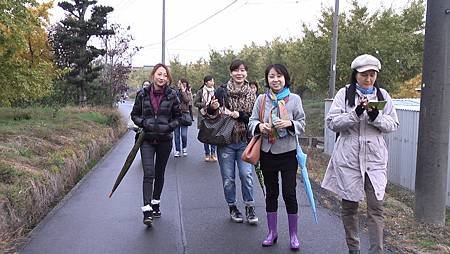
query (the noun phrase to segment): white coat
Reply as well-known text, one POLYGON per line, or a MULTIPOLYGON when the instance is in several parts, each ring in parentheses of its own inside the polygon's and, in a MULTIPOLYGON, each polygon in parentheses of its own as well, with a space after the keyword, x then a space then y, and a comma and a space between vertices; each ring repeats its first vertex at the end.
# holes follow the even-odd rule
POLYGON ((322 187, 335 193, 343 199, 358 202, 364 200, 364 176, 366 172, 374 188, 375 194, 378 200, 383 200, 387 183, 387 167, 388 157, 387 146, 382 134, 397 130, 399 123, 394 105, 391 98, 385 89, 380 89, 384 98, 387 102, 384 109, 380 111, 374 122, 370 121, 366 110, 359 118, 354 110, 359 103, 361 97, 365 96, 370 100, 377 100, 376 93, 365 95, 356 90, 355 101, 355 106, 351 108, 345 100, 346 87, 340 89, 337 93, 326 118, 326 123, 328 128, 335 132, 340 132, 340 135, 335 144, 332 156, 330 160, 322 183, 322 187))

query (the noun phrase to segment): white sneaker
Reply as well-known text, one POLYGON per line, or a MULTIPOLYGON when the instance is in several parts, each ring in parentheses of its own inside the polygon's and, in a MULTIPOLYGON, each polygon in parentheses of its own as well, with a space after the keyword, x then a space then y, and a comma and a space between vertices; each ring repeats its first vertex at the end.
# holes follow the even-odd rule
POLYGON ((174 157, 180 157, 180 152, 179 151, 175 151, 174 153, 174 157))
POLYGON ((187 148, 182 148, 182 154, 183 156, 187 156, 188 155, 187 151, 187 148))

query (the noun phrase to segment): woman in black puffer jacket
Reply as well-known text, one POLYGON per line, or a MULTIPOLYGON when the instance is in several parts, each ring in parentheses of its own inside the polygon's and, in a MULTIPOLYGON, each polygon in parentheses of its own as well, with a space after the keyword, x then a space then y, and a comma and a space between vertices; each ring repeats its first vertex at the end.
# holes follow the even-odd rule
POLYGON ((157 64, 153 69, 150 76, 152 82, 150 86, 144 88, 138 92, 131 114, 132 121, 139 127, 143 128, 145 134, 143 143, 140 148, 144 174, 143 181, 143 198, 144 206, 141 208, 144 214, 144 224, 151 226, 153 217, 161 217, 160 206, 160 198, 164 182, 164 177, 165 169, 172 147, 172 133, 179 124, 178 120, 181 118, 180 103, 175 90, 169 87, 172 80, 168 68, 162 64, 157 64))

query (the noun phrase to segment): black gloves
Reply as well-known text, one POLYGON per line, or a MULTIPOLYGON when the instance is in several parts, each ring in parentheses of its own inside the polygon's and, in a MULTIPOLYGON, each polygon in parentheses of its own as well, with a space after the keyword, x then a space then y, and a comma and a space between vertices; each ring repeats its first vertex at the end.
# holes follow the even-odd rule
POLYGON ((355 108, 355 111, 358 117, 359 117, 361 116, 365 109, 361 104, 359 105, 355 108))
POLYGON ((372 108, 372 110, 371 111, 367 111, 368 117, 369 115, 369 120, 373 122, 377 117, 379 113, 379 110, 376 108, 372 108))
MULTIPOLYGON (((367 113, 369 117, 369 120, 373 122, 377 117, 379 113, 379 110, 376 108, 371 108, 371 110, 367 110, 367 113)), ((358 117, 360 117, 363 113, 365 109, 362 105, 362 103, 355 108, 355 111, 358 117)))

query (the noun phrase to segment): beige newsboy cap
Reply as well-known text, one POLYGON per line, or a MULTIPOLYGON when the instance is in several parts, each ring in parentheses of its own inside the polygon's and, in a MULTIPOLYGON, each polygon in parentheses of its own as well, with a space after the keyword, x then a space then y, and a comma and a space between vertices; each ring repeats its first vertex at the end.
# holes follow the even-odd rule
POLYGON ((368 70, 374 70, 378 72, 381 68, 381 64, 379 60, 375 57, 371 55, 367 54, 364 54, 357 57, 352 61, 351 66, 352 69, 356 69, 359 72, 364 72, 368 70))

